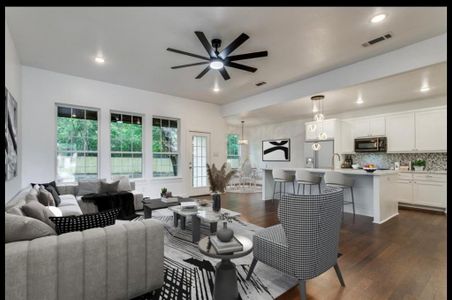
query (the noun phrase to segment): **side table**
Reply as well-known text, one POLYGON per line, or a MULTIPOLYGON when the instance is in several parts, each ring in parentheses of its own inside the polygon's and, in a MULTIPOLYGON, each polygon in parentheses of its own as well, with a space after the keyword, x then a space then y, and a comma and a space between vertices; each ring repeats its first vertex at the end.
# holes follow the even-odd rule
POLYGON ((243 246, 243 250, 237 252, 221 254, 217 253, 214 247, 210 245, 209 237, 202 238, 199 242, 198 245, 200 252, 209 257, 221 259, 221 260, 216 266, 214 292, 214 300, 227 300, 238 299, 239 297, 237 282, 236 268, 231 259, 242 257, 251 253, 253 246, 252 240, 240 235, 234 235, 243 246))

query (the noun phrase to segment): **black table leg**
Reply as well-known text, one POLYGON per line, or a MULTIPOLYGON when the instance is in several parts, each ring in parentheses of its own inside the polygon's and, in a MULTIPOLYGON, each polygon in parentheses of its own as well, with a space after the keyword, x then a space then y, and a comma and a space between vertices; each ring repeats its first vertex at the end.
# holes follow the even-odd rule
POLYGON ((152 218, 152 209, 147 207, 148 206, 144 206, 144 217, 145 219, 152 218))
POLYGON ((214 223, 210 223, 210 233, 214 233, 217 232, 217 224, 215 221, 214 223))
POLYGON ((178 221, 179 215, 177 213, 173 212, 173 218, 174 226, 176 229, 178 225, 178 221))
POLYGON ((214 300, 225 300, 238 299, 239 293, 238 295, 237 278, 235 264, 228 259, 222 259, 216 266, 215 278, 214 295, 214 300))
POLYGON ((193 215, 192 218, 192 242, 194 243, 198 243, 200 239, 200 229, 201 221, 199 217, 195 215, 193 215))
POLYGON ((185 230, 186 226, 186 217, 184 216, 180 216, 181 225, 181 229, 184 230, 185 230))

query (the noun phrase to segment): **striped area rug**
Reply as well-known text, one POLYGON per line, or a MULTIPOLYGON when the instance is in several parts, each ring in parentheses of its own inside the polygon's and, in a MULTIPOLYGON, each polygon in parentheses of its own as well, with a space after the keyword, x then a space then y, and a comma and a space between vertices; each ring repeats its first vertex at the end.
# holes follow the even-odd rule
MULTIPOLYGON (((187 225, 185 231, 174 227, 172 213, 167 208, 153 212, 153 217, 163 222, 165 230, 164 286, 159 290, 153 292, 144 299, 153 300, 167 300, 178 299, 208 300, 213 299, 213 292, 215 276, 215 266, 220 260, 205 256, 199 252, 197 245, 191 242, 191 224, 187 217, 187 225)), ((274 299, 298 283, 297 280, 259 262, 250 281, 245 280, 252 258, 252 253, 244 257, 232 260, 236 265, 240 299, 274 299)), ((261 227, 239 220, 227 225, 237 233, 252 238, 255 231, 260 229, 261 227)), ((201 232, 202 236, 209 235, 209 226, 202 224, 201 232)), ((142 220, 142 216, 132 221, 142 220)))

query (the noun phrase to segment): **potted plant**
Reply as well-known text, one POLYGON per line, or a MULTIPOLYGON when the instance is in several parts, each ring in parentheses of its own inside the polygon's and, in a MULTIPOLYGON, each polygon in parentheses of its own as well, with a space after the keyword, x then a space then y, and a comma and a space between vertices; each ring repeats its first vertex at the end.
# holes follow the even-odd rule
POLYGON ((212 193, 213 204, 212 209, 215 211, 219 211, 221 207, 221 194, 225 192, 227 184, 236 171, 232 170, 226 173, 226 163, 224 163, 219 171, 213 163, 211 167, 208 163, 207 165, 207 172, 210 185, 210 190, 212 193))
POLYGON ((413 164, 415 171, 423 171, 425 167, 426 163, 425 160, 421 159, 418 159, 414 161, 413 164))
POLYGON ((161 187, 161 193, 160 194, 162 198, 166 198, 167 188, 163 187, 162 189, 161 187))

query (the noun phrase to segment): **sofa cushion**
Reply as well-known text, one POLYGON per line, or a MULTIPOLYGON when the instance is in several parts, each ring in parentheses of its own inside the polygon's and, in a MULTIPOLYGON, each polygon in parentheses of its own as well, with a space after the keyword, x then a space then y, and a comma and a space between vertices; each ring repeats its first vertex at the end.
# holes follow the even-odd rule
POLYGON ((113 181, 119 180, 118 191, 118 192, 123 191, 132 191, 132 189, 128 176, 114 176, 113 175, 112 180, 115 180, 113 181))
POLYGON ((44 186, 44 188, 48 188, 46 187, 50 186, 54 187, 57 193, 60 194, 56 185, 56 182, 54 181, 47 183, 31 183, 31 186, 34 187, 36 185, 44 186))
POLYGON ((88 181, 80 181, 78 182, 77 195, 81 196, 92 193, 99 193, 100 189, 100 180, 90 180, 88 181))
POLYGON ((63 216, 78 215, 76 216, 81 215, 83 214, 81 209, 80 208, 75 196, 70 194, 66 194, 68 195, 60 195, 61 201, 60 205, 58 207, 61 211, 63 216))
POLYGON ((49 216, 53 215, 52 214, 48 208, 37 201, 31 201, 22 206, 22 212, 23 212, 25 216, 37 219, 47 224, 52 227, 55 225, 49 220, 49 216))
POLYGON ((119 179, 118 181, 112 182, 113 183, 100 182, 100 192, 98 193, 105 193, 109 192, 110 193, 114 193, 118 192, 119 179))
POLYGON ((42 186, 39 189, 38 197, 38 201, 45 206, 55 206, 55 202, 53 197, 51 193, 48 191, 42 186))
POLYGON ((55 223, 56 232, 59 234, 76 231, 81 231, 92 228, 99 227, 103 227, 116 224, 114 223, 120 211, 119 207, 112 209, 93 214, 87 214, 78 216, 56 217, 50 217, 50 220, 55 223))
POLYGON ((37 201, 39 202, 38 198, 39 190, 39 185, 35 185, 26 195, 25 198, 25 202, 27 203, 31 201, 37 201))
POLYGON ((50 185, 45 188, 48 192, 50 192, 54 200, 55 204, 55 206, 58 206, 60 204, 61 200, 58 193, 54 187, 50 185))
POLYGON ((25 216, 21 216, 5 213, 5 243, 11 242, 27 240, 31 240, 37 238, 45 236, 55 235, 57 233, 50 226, 39 220, 25 216))

